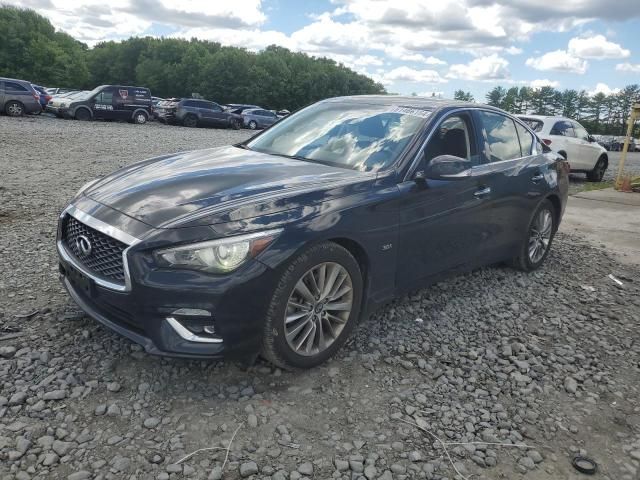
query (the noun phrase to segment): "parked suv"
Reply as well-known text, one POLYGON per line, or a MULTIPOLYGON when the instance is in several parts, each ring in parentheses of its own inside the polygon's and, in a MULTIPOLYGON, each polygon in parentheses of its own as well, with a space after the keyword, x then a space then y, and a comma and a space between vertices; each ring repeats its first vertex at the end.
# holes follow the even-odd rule
POLYGON ((242 112, 243 122, 245 127, 253 130, 265 128, 276 122, 280 119, 274 112, 262 109, 247 109, 242 112))
POLYGON ((528 115, 517 116, 534 130, 545 144, 568 160, 572 172, 578 172, 585 173, 589 181, 597 182, 601 181, 608 166, 608 157, 606 149, 601 145, 577 122, 571 119, 563 117, 528 115))
POLYGON ((210 126, 239 129, 242 124, 242 117, 240 115, 226 111, 217 103, 201 99, 180 99, 179 101, 170 103, 162 106, 162 111, 158 113, 158 119, 169 124, 181 124, 187 127, 210 126))
POLYGON ((78 120, 106 119, 111 120, 124 120, 143 125, 152 115, 152 103, 151 94, 148 88, 116 85, 103 85, 96 88, 85 95, 75 98, 67 105, 59 109, 59 113, 68 118, 74 118, 78 120))
POLYGON ((22 80, 0 77, 0 110, 10 116, 21 116, 26 113, 39 113, 42 109, 40 102, 40 96, 34 89, 30 82, 22 80))

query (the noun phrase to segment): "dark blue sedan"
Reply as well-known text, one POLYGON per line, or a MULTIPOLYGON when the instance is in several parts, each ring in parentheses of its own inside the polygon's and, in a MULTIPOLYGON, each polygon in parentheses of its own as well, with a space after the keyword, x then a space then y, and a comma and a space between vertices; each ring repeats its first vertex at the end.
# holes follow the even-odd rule
POLYGON ((562 157, 550 151, 527 125, 497 108, 460 102, 388 96, 361 96, 323 100, 286 118, 246 142, 234 146, 168 155, 137 163, 85 185, 60 216, 57 239, 61 278, 71 297, 93 318, 140 344, 150 353, 191 358, 235 357, 250 360, 261 354, 276 365, 288 368, 310 368, 326 360, 340 348, 361 317, 397 296, 453 274, 504 261, 525 272, 539 268, 547 257, 566 205, 569 167, 562 157))

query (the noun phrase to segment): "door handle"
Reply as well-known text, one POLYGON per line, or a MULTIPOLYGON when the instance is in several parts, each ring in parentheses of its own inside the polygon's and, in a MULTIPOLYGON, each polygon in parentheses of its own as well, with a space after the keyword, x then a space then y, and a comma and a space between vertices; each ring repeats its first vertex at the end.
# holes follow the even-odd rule
POLYGON ((477 198, 481 198, 491 193, 491 188, 489 187, 485 187, 475 192, 474 195, 477 198))
POLYGON ((544 179, 544 175, 542 174, 538 174, 534 176, 531 179, 533 183, 536 183, 544 179))

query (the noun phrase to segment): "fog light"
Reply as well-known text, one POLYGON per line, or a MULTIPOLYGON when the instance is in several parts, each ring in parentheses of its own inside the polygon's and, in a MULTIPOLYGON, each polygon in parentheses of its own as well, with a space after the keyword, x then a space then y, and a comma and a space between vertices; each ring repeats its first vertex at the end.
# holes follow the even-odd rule
POLYGON ((203 327, 204 332, 208 334, 214 334, 216 333, 214 325, 207 325, 203 327))
MULTIPOLYGON (((197 334, 191 331, 183 325, 176 318, 172 317, 168 317, 165 319, 167 322, 179 336, 188 341, 198 343, 221 343, 223 342, 222 338, 218 337, 205 337, 197 334)), ((212 327, 210 326, 204 326, 207 327, 212 327)))

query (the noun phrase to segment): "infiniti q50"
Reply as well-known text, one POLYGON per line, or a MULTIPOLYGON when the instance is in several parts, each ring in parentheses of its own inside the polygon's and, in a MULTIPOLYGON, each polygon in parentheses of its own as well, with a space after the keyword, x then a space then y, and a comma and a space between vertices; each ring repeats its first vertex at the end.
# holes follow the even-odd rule
POLYGON ((278 366, 307 369, 324 361, 340 348, 360 318, 399 294, 427 285, 451 274, 505 261, 526 272, 540 267, 548 255, 567 200, 568 166, 563 158, 549 150, 525 123, 494 107, 450 101, 388 96, 358 96, 328 99, 304 108, 245 142, 232 146, 168 155, 136 163, 85 185, 59 217, 57 241, 61 278, 72 299, 94 319, 145 347, 150 353, 191 358, 254 358, 259 354, 278 366))

